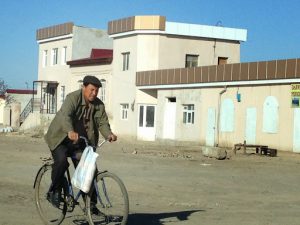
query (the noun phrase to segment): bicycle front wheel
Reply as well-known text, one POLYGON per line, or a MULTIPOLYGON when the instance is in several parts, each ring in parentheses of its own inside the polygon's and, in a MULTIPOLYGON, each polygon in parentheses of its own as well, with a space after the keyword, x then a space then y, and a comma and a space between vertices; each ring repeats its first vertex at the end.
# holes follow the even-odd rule
MULTIPOLYGON (((49 201, 47 198, 48 193, 52 182, 51 180, 51 176, 52 166, 50 165, 44 165, 40 170, 37 175, 36 181, 35 184, 35 203, 39 214, 45 225, 59 225, 64 219, 67 209, 67 205, 65 201, 61 202, 59 208, 54 207, 49 201)), ((66 188, 64 187, 62 191, 62 198, 65 199, 66 192, 66 188)))
POLYGON ((111 173, 107 172, 98 173, 87 198, 86 201, 87 216, 90 225, 108 224, 113 225, 125 225, 127 221, 129 210, 129 204, 128 195, 125 187, 122 181, 115 175, 111 173))

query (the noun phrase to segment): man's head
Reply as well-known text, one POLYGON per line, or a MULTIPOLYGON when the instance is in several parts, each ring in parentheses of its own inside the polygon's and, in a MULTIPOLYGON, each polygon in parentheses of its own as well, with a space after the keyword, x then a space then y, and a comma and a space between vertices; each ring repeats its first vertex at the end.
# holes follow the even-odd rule
POLYGON ((99 90, 99 86, 100 88, 102 86, 100 81, 97 77, 88 75, 89 76, 85 76, 83 80, 83 94, 86 101, 87 102, 91 102, 95 100, 97 96, 99 90))

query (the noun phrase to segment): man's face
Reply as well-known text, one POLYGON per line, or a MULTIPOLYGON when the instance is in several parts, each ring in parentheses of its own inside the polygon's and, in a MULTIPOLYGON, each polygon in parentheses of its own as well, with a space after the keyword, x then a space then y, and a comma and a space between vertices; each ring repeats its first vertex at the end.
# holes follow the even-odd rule
POLYGON ((91 84, 86 85, 88 86, 83 86, 83 94, 86 102, 93 102, 96 98, 98 94, 99 88, 91 84))

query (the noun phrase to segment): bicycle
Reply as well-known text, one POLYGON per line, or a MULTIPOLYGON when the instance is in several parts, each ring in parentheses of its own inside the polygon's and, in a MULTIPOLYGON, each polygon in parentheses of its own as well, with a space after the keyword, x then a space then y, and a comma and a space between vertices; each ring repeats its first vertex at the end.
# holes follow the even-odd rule
MULTIPOLYGON (((66 170, 61 195, 62 199, 58 208, 52 205, 47 198, 52 185, 51 174, 53 161, 52 157, 48 158, 41 158, 44 164, 39 170, 34 181, 34 197, 37 210, 41 218, 45 225, 58 225, 62 223, 65 217, 67 212, 73 212, 76 205, 79 205, 79 200, 80 196, 83 196, 85 206, 82 208, 87 220, 90 225, 107 224, 114 224, 125 225, 127 221, 129 210, 129 203, 127 191, 121 179, 114 174, 106 171, 97 172, 91 185, 89 193, 83 195, 81 190, 75 195, 71 181, 71 178, 69 168, 66 170), (100 212, 97 215, 93 214, 93 208, 94 206, 91 200, 94 193, 96 191, 97 200, 97 204, 96 206, 100 212)), ((86 146, 88 146, 88 141, 84 136, 79 138, 84 139, 86 146)), ((97 146, 100 147, 106 142, 106 139, 97 146)))

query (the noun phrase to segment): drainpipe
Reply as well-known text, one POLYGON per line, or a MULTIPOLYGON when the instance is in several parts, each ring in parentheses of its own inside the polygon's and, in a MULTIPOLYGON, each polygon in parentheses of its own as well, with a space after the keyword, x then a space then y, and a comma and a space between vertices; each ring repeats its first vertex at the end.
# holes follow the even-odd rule
POLYGON ((227 90, 227 86, 224 86, 223 91, 222 89, 219 93, 218 102, 218 107, 217 122, 217 140, 216 147, 220 146, 219 145, 219 137, 220 127, 219 129, 220 125, 220 114, 221 98, 222 94, 224 94, 227 90))

